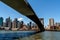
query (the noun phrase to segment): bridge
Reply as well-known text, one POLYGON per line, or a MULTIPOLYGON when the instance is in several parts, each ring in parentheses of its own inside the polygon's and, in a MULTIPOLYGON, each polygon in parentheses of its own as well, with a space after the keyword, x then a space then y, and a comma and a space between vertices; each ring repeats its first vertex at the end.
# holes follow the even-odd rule
POLYGON ((30 5, 27 0, 0 0, 1 1, 10 7, 14 9, 20 13, 24 15, 33 21, 37 24, 40 30, 40 32, 41 32, 45 31, 44 27, 39 20, 39 19, 35 13, 30 5))

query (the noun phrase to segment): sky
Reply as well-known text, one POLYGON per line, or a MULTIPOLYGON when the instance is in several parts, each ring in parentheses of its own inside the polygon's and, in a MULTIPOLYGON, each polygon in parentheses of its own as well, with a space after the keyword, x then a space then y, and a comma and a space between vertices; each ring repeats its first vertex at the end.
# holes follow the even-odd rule
MULTIPOLYGON (((49 18, 54 18, 55 22, 60 22, 60 0, 28 0, 29 3, 38 17, 39 18, 44 18, 44 25, 47 26, 49 21, 49 18)), ((31 20, 21 14, 18 14, 20 13, 16 11, 5 4, 1 2, 0 3, 0 17, 3 17, 4 19, 4 20, 9 17, 11 17, 12 20, 14 20, 14 18, 19 18, 17 19, 21 21, 22 20, 26 23, 28 23, 30 20, 31 22, 31 20), (26 22, 26 20, 27 20, 27 21, 26 22)))

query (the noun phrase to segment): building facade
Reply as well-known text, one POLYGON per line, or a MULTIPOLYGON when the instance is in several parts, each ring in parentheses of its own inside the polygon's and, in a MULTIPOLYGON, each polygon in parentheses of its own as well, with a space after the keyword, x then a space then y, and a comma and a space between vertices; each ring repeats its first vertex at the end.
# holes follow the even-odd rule
POLYGON ((12 27, 12 22, 9 16, 7 19, 6 17, 6 27, 12 27))
POLYGON ((3 26, 3 17, 0 17, 0 26, 3 26))
POLYGON ((21 22, 19 20, 17 25, 20 30, 21 24, 21 22))
POLYGON ((18 21, 16 17, 12 23, 12 28, 17 28, 18 27, 17 24, 18 26, 18 21))
POLYGON ((54 20, 55 19, 51 18, 49 20, 49 26, 54 26, 54 20))

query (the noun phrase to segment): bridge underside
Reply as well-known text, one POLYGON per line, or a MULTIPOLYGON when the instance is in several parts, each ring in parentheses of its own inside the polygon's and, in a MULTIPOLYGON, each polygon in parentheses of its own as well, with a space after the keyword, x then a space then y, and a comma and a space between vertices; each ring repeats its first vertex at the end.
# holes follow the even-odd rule
POLYGON ((37 24, 40 30, 40 31, 44 31, 44 27, 43 26, 39 20, 35 13, 29 4, 26 0, 1 0, 2 2, 6 4, 20 13, 24 15, 29 18, 37 24))

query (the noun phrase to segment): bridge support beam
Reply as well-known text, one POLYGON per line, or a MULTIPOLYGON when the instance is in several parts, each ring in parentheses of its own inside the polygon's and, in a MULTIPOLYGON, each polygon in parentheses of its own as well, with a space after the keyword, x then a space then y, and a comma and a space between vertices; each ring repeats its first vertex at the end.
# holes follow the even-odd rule
POLYGON ((36 23, 38 26, 41 32, 45 30, 43 26, 39 20, 39 18, 38 18, 33 10, 28 2, 24 0, 1 0, 2 2, 6 4, 20 13, 26 16, 36 23))

